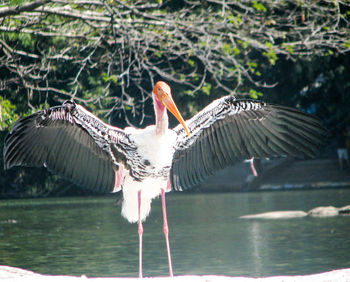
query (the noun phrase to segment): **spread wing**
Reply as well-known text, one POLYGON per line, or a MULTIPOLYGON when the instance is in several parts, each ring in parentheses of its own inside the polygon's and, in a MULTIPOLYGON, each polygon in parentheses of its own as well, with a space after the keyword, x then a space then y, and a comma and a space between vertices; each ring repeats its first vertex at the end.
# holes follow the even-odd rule
POLYGON ((72 180, 77 184, 85 188, 101 191, 110 191, 115 188, 116 176, 120 164, 127 166, 127 157, 122 150, 127 146, 132 147, 127 135, 121 129, 107 125, 84 108, 70 101, 66 101, 62 106, 54 107, 36 113, 19 120, 13 127, 5 140, 4 155, 5 168, 10 168, 14 166, 43 166, 72 180))
POLYGON ((321 144, 323 144, 326 132, 317 118, 296 109, 250 100, 237 100, 233 97, 227 96, 213 102, 186 123, 192 133, 188 138, 180 125, 174 128, 178 136, 170 176, 173 189, 178 190, 187 189, 201 182, 216 171, 251 157, 262 158, 277 156, 291 156, 299 158, 315 156, 321 144))

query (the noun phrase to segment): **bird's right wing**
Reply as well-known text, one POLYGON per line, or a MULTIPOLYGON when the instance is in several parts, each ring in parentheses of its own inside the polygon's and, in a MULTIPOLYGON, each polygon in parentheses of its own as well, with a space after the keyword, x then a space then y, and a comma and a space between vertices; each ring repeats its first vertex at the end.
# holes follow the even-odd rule
POLYGON ((216 171, 246 159, 254 157, 263 158, 275 156, 314 157, 317 153, 320 146, 323 142, 326 132, 317 118, 296 109, 252 100, 237 100, 231 96, 226 96, 213 102, 186 122, 191 134, 188 138, 181 124, 174 128, 177 138, 170 176, 173 189, 178 190, 187 189, 201 182, 216 171))
POLYGON ((66 177, 82 187, 99 191, 111 191, 116 188, 116 172, 121 164, 127 166, 127 157, 117 147, 123 148, 127 146, 132 146, 123 130, 107 125, 84 108, 71 101, 67 101, 61 106, 53 107, 36 113, 19 120, 13 127, 5 140, 4 155, 4 163, 6 169, 16 166, 44 166, 57 173, 66 177))

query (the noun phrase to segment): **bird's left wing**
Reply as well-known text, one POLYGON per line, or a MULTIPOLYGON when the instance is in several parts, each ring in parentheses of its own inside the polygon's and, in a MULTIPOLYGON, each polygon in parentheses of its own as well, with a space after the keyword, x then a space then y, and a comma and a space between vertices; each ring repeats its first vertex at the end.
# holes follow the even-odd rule
POLYGON ((176 190, 188 189, 204 180, 208 176, 218 170, 234 164, 245 159, 249 159, 253 157, 262 158, 275 156, 314 157, 323 141, 326 133, 319 120, 315 117, 295 109, 252 100, 237 100, 231 96, 226 96, 213 102, 186 122, 191 134, 188 138, 181 125, 174 128, 178 136, 170 174, 172 188, 176 190))
POLYGON ((128 140, 128 136, 119 128, 107 125, 84 108, 71 101, 67 101, 61 106, 53 107, 33 114, 18 121, 13 127, 5 140, 4 155, 4 164, 7 169, 13 166, 45 166, 51 170, 71 180, 82 187, 99 191, 108 191, 117 190, 116 183, 117 183, 116 174, 120 165, 128 166, 130 162, 125 152, 132 145, 128 140))

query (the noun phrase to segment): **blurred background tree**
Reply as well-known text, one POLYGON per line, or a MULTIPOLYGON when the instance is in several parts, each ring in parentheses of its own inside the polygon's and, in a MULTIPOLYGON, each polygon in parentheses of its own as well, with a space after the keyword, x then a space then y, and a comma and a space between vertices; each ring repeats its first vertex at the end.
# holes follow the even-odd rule
MULTIPOLYGON (((349 111, 349 97, 350 3, 346 1, 277 1, 159 0, 151 1, 119 0, 39 0, 33 1, 12 0, 0 2, 0 76, 0 107, 1 147, 5 136, 14 121, 37 110, 58 104, 67 99, 74 99, 106 121, 121 127, 128 125, 143 126, 153 122, 150 91, 157 80, 165 80, 172 86, 175 99, 186 119, 217 97, 229 94, 295 106, 316 114, 332 129, 350 120, 349 111)), ((62 193, 62 186, 67 186, 67 182, 56 177, 50 176, 43 170, 29 170, 33 181, 28 180, 28 169, 19 169, 8 172, 6 177, 1 177, 1 190, 3 194, 41 195, 62 193), (13 183, 21 183, 15 188, 13 183), (17 180, 9 182, 10 177, 17 180)))

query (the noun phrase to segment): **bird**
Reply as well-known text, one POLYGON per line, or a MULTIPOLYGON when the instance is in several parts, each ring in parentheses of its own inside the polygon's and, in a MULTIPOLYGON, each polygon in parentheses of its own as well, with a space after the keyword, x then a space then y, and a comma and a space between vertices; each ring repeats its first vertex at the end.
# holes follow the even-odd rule
POLYGON ((250 99, 237 99, 232 94, 215 100, 188 120, 184 120, 174 101, 170 87, 165 81, 158 81, 154 86, 152 94, 156 123, 142 129, 131 127, 123 129, 107 124, 80 105, 71 100, 66 101, 61 105, 48 108, 25 117, 16 122, 5 139, 4 152, 4 165, 6 170, 16 166, 25 166, 44 167, 71 180, 82 187, 97 191, 122 192, 122 202, 121 213, 130 223, 138 223, 139 247, 139 277, 142 277, 142 247, 143 223, 150 212, 152 200, 161 196, 163 215, 163 228, 166 244, 169 268, 169 275, 173 276, 166 208, 165 193, 171 190, 180 191, 187 190, 199 184, 219 170, 245 160, 256 158, 268 158, 276 156, 289 156, 297 158, 315 157, 324 142, 326 131, 318 118, 297 109, 250 99), (172 129, 169 129, 168 110, 180 123, 172 129))

